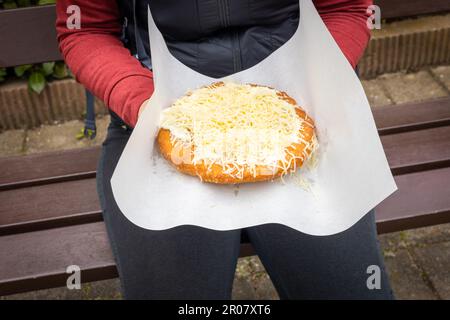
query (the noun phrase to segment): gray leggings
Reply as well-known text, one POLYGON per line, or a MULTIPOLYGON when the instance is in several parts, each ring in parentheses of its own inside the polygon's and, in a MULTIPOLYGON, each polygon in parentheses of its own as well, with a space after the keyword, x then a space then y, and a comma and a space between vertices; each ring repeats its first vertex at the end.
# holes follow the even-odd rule
POLYGON ((234 275, 240 247, 240 239, 243 234, 249 239, 269 274, 281 299, 393 299, 376 235, 376 231, 373 210, 350 229, 332 236, 311 236, 279 224, 266 224, 239 230, 223 231, 216 231, 195 226, 184 225, 161 231, 146 230, 133 224, 121 213, 114 200, 110 184, 110 179, 122 151, 131 133, 129 128, 124 128, 122 122, 113 115, 112 121, 108 129, 108 135, 104 143, 97 176, 98 191, 108 234, 120 277, 124 297, 128 299, 230 299, 234 275), (379 267, 380 288, 369 289, 367 283, 376 284, 377 270, 368 273, 368 267, 374 265, 379 267))

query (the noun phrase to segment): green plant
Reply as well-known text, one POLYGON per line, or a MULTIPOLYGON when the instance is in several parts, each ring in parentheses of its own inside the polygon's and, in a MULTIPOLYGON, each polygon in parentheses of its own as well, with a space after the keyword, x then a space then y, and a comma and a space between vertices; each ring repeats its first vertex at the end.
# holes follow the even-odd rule
MULTIPOLYGON (((39 94, 44 89, 46 84, 49 79, 54 78, 61 79, 70 76, 70 73, 66 66, 63 62, 49 62, 33 65, 30 64, 18 66, 14 68, 14 73, 17 77, 28 79, 28 85, 31 90, 39 94)), ((14 9, 20 7, 24 7, 38 5, 43 5, 54 4, 56 0, 0 0, 0 9, 14 9)), ((0 82, 5 81, 8 75, 8 70, 5 68, 0 68, 0 82)))
POLYGON ((69 71, 66 66, 64 62, 58 61, 60 62, 48 62, 39 64, 29 65, 31 64, 18 66, 14 68, 14 72, 17 77, 22 78, 28 78, 28 86, 30 90, 35 92, 39 94, 44 89, 48 79, 54 78, 59 79, 65 78, 69 76, 69 71))
POLYGON ((7 73, 6 68, 0 68, 0 82, 4 81, 6 77, 7 73))
POLYGON ((24 7, 36 5, 42 5, 55 4, 56 0, 0 0, 0 8, 3 9, 14 9, 20 7, 24 7))
POLYGON ((81 128, 79 132, 75 136, 77 140, 81 140, 86 138, 91 139, 91 140, 95 138, 94 135, 94 131, 90 129, 86 129, 87 133, 87 137, 85 134, 85 128, 81 128))

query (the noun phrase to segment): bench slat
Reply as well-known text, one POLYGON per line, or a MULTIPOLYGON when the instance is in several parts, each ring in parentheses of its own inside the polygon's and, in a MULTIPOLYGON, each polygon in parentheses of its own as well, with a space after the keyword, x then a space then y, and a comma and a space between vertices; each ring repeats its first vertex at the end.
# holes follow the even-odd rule
POLYGON ((56 12, 54 4, 47 6, 29 7, 6 10, 0 10, 0 29, 2 45, 2 50, 0 50, 0 67, 6 67, 24 64, 47 62, 48 61, 63 60, 57 46, 55 22, 56 20, 56 12))
POLYGON ((372 108, 373 115, 380 135, 384 135, 403 132, 436 127, 446 125, 450 125, 450 97, 445 97, 423 102, 408 103, 396 106, 385 106, 372 108))
MULTIPOLYGON (((111 253, 104 224, 98 222, 72 226, 11 235, 1 237, 0 246, 0 295, 51 287, 64 286, 67 278, 65 271, 66 267, 73 264, 80 266, 82 270, 82 281, 91 281, 116 277, 117 273, 111 253)), ((439 169, 399 176, 395 178, 400 189, 377 208, 377 225, 379 233, 396 231, 428 224, 450 222, 450 189, 447 184, 450 179, 450 168, 439 169), (424 215, 428 220, 423 221, 424 215)), ((242 245, 241 255, 253 254, 247 243, 242 245)))
POLYGON ((101 151, 100 147, 91 147, 81 149, 67 150, 22 156, 5 157, 0 159, 0 167, 8 170, 0 170, 0 191, 16 188, 29 186, 91 177, 95 177, 97 162, 100 156, 101 151))
POLYGON ((82 180, 70 181, 5 191, 0 192, 0 235, 24 232, 84 223, 102 220, 101 213, 96 188, 96 183, 95 179, 84 179, 82 180))
MULTIPOLYGON (((86 224, 6 236, 1 237, 0 246, 0 287, 0 296, 15 293, 33 290, 64 286, 68 276, 65 271, 68 265, 78 265, 82 271, 81 278, 82 282, 87 282, 113 278, 118 276, 104 224, 98 222, 86 224)), ((250 243, 242 243, 240 252, 240 256, 246 256, 255 254, 250 243)))
POLYGON ((391 169, 394 174, 402 174, 443 167, 450 166, 450 126, 441 127, 382 136, 381 140, 391 169))
POLYGON ((0 295, 26 291, 24 288, 40 289, 58 286, 64 286, 67 278, 66 269, 69 265, 78 265, 82 270, 81 278, 83 282, 111 278, 117 275, 104 224, 100 222, 26 233, 1 237, 0 248, 0 295))
POLYGON ((450 167, 433 170, 397 176, 395 178, 398 187, 398 191, 386 199, 376 209, 376 215, 377 225, 379 233, 385 233, 437 224, 450 222, 450 167))

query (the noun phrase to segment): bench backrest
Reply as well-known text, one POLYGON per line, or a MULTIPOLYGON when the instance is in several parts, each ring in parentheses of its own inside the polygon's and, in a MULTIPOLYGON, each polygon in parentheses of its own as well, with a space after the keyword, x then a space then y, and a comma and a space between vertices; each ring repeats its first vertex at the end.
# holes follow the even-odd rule
POLYGON ((446 0, 378 0, 374 0, 374 4, 378 5, 381 10, 381 19, 395 19, 409 17, 414 17, 422 15, 441 13, 450 12, 450 1, 446 0))
POLYGON ((0 11, 0 43, 1 47, 0 54, 0 67, 6 67, 19 65, 61 60, 61 57, 56 39, 56 32, 55 28, 56 14, 54 5, 30 7, 0 11))
MULTIPOLYGON (((56 39, 55 22, 56 17, 55 10, 55 5, 31 7, 0 11, 0 42, 1 46, 0 55, 0 67, 5 67, 33 63, 61 60, 56 39)), ((374 3, 380 6, 382 19, 389 19, 437 13, 450 11, 450 0, 375 0, 374 3)))

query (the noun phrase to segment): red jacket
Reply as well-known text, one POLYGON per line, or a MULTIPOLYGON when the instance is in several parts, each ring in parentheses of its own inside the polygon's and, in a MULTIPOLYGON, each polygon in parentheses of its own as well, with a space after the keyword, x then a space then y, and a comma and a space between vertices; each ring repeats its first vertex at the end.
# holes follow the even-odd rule
MULTIPOLYGON (((132 56, 119 39, 122 27, 116 0, 57 0, 57 18, 56 25, 60 49, 66 62, 78 81, 95 95, 103 100, 107 106, 131 126, 136 125, 139 108, 144 101, 150 97, 153 91, 153 83, 152 72, 141 65, 139 61, 132 56), (67 7, 73 4, 78 5, 81 9, 81 29, 66 29, 66 22, 68 15, 66 11, 67 7)), ((367 7, 372 4, 372 0, 313 0, 314 4, 329 30, 343 52, 353 67, 355 67, 365 48, 370 36, 366 23, 368 17, 366 11, 367 7)))

